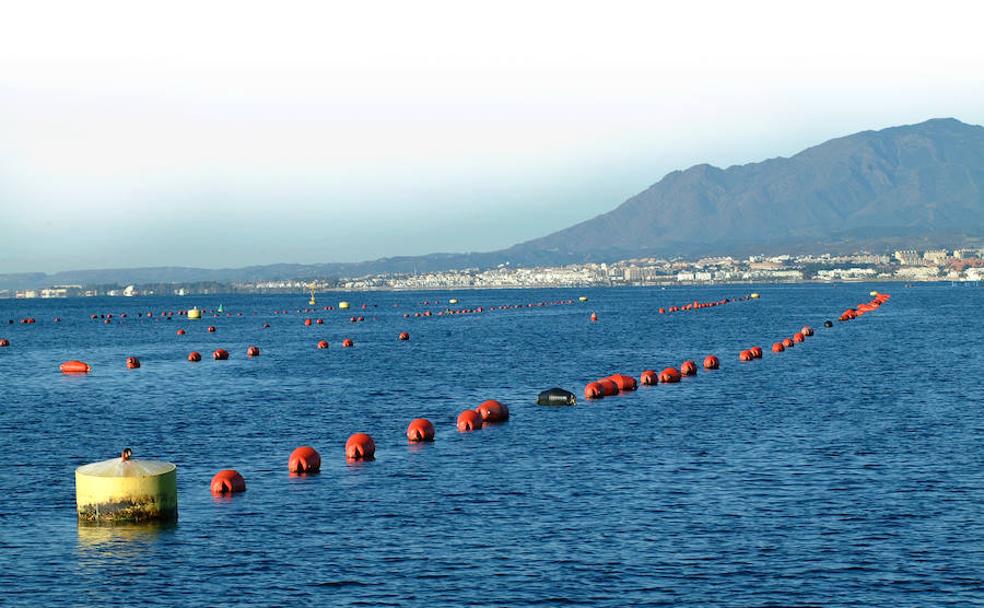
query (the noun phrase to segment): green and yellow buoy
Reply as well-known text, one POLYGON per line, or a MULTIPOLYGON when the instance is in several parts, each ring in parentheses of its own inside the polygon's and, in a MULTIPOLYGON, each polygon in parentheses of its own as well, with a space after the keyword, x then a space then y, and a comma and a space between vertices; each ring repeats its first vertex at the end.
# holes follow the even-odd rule
POLYGON ((201 312, 197 307, 187 310, 187 318, 190 320, 197 320, 201 319, 201 312))
POLYGON ((579 296, 578 300, 581 302, 587 302, 589 297, 581 295, 583 296, 579 296))
POLYGON ((757 299, 761 296, 757 293, 751 293, 750 296, 751 299, 757 299))
POLYGON ((345 301, 340 301, 338 304, 338 308, 342 310, 348 309, 350 306, 349 302, 345 301))
POLYGON ((450 299, 449 300, 449 304, 456 304, 458 303, 458 299, 456 298, 452 298, 450 299))
POLYGON ((153 460, 131 460, 132 451, 126 447, 119 458, 84 465, 77 468, 75 473, 78 520, 80 524, 96 524, 174 522, 178 517, 176 467, 173 463, 153 460))
POLYGON ((874 290, 873 290, 868 294, 872 297, 875 297, 879 295, 879 292, 874 290))

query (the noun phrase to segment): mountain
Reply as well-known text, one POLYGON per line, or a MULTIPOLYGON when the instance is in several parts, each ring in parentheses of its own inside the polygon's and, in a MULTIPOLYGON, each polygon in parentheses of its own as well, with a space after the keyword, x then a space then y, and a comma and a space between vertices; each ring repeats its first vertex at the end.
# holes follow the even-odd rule
POLYGON ((950 246, 981 242, 984 237, 984 128, 948 118, 876 131, 866 131, 825 142, 793 156, 722 169, 704 164, 672 173, 607 213, 546 236, 501 251, 388 258, 351 264, 281 264, 234 269, 152 268, 70 271, 52 274, 30 273, 0 275, 0 290, 59 284, 155 283, 209 281, 217 282, 351 276, 388 272, 423 272, 469 267, 489 267, 504 263, 519 265, 549 265, 587 261, 604 261, 647 256, 691 256, 762 253, 846 252, 865 248, 882 251, 893 248, 950 246))

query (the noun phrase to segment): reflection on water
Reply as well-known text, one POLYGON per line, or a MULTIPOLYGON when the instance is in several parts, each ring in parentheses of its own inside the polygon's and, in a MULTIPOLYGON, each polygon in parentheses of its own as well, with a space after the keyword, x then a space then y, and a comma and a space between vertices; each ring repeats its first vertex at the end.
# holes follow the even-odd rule
POLYGON ((80 557, 109 558, 129 559, 138 556, 145 552, 147 547, 172 534, 177 527, 177 523, 168 522, 135 525, 78 525, 78 549, 80 557))

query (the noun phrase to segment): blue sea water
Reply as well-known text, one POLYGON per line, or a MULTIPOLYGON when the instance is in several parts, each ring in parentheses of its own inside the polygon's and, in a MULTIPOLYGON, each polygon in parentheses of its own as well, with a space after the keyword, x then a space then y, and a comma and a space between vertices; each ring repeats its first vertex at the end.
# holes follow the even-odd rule
POLYGON ((0 349, 0 606, 568 606, 964 606, 984 604, 984 290, 971 286, 839 285, 745 286, 320 295, 354 302, 353 311, 302 312, 307 295, 0 301, 0 333, 12 346, 0 349), (174 527, 79 528, 74 512, 74 467, 114 457, 126 445, 140 458, 162 458, 178 464, 180 518, 174 527), (635 375, 713 353, 721 357, 721 370, 562 409, 535 405, 537 392, 558 385, 581 395, 585 383, 617 371, 635 375), (455 296, 467 307, 575 299, 574 304, 405 320, 403 314, 443 308, 421 303, 455 296), (455 415, 492 397, 510 405, 509 423, 466 434, 455 431, 455 415), (324 459, 320 475, 298 478, 287 474, 288 454, 302 443, 316 446, 324 459), (211 497, 208 480, 222 467, 242 472, 249 490, 228 500, 211 497), (136 313, 222 305, 231 315, 197 321, 136 318, 136 313), (353 465, 344 461, 344 440, 358 430, 374 435, 377 460, 353 465), (745 295, 754 289, 762 299, 661 316, 657 307, 745 295), (835 322, 842 310, 868 300, 871 288, 894 295, 881 309, 849 323, 835 322), (428 417, 438 429, 434 444, 409 446, 403 432, 414 417, 428 417), (776 356, 767 347, 808 323, 817 331, 806 343, 776 356), (61 375, 57 364, 78 357, 94 366, 87 377, 61 375), (763 360, 739 364, 738 352, 756 344, 766 348, 763 360), (219 346, 231 351, 230 361, 213 362, 208 354, 219 346), (89 319, 90 313, 114 313, 111 325, 89 319), (128 371, 123 361, 130 355, 141 358, 142 368, 128 371), (249 344, 261 347, 261 357, 246 359, 249 344), (194 349, 205 358, 195 365, 184 359, 194 349), (303 326, 307 317, 325 319, 325 325, 303 326), (339 348, 345 336, 355 340, 355 348, 339 348), (35 325, 6 322, 34 316, 35 325))

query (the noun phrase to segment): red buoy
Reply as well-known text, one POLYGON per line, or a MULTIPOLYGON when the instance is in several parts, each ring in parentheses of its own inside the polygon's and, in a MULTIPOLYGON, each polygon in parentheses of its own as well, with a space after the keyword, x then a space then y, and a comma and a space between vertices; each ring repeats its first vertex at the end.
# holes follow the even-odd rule
POLYGON ((188 355, 187 360, 190 362, 197 362, 201 361, 201 355, 198 351, 193 351, 188 355))
POLYGON ((716 356, 712 355, 708 355, 703 361, 703 365, 705 369, 712 370, 719 369, 720 364, 719 360, 716 356))
POLYGON ((248 357, 255 357, 260 355, 260 349, 256 346, 251 345, 247 349, 246 353, 248 357))
POLYGON ((598 319, 598 315, 594 312, 592 312, 590 318, 592 322, 596 322, 598 319))
POLYGON ((692 376, 697 374, 697 367, 695 362, 691 360, 686 360, 681 364, 680 371, 683 376, 692 376))
POLYGON ((597 382, 591 382, 586 385, 584 390, 584 394, 586 399, 599 399, 604 397, 604 390, 601 385, 597 382))
POLYGON ((324 324, 324 320, 320 318, 316 320, 316 324, 318 325, 322 325, 324 324))
POLYGON ((482 428, 484 423, 480 414, 473 410, 465 410, 458 415, 456 423, 457 430, 461 432, 468 432, 478 430, 482 428))
POLYGON ((342 347, 348 348, 353 346, 354 344, 352 340, 348 338, 347 338, 342 341, 342 347))
POLYGON ((70 360, 61 364, 59 368, 62 373, 75 374, 87 373, 91 371, 91 366, 84 362, 76 360, 70 360))
POLYGON ((424 442, 433 441, 435 437, 435 430, 433 424, 428 420, 424 418, 418 418, 411 421, 407 429, 406 434, 410 442, 424 442))
POLYGON ((805 335, 800 332, 796 332, 792 337, 793 342, 796 343, 801 343, 805 341, 805 335))
POLYGON ((615 383, 619 391, 633 391, 637 389, 637 383, 634 377, 622 374, 613 374, 607 378, 615 383))
POLYGON ((245 480, 239 472, 231 469, 218 471, 213 477, 210 484, 210 490, 213 495, 231 494, 242 492, 246 490, 245 480))
POLYGON ((759 346, 754 346, 748 350, 752 351, 751 352, 754 358, 758 359, 762 358, 763 352, 762 348, 759 346))
POLYGON ((306 326, 311 326, 312 324, 312 320, 310 319, 305 319, 304 324, 306 326))
POLYGON ((309 473, 319 471, 321 462, 320 454, 313 448, 309 446, 302 446, 295 449, 290 455, 288 466, 291 473, 309 473))
POLYGON ((668 367, 661 372, 659 376, 659 381, 662 383, 676 383, 680 382, 682 376, 679 370, 672 367, 668 367))
POLYGON ((604 396, 613 396, 619 394, 619 389, 617 384, 609 378, 597 380, 597 382, 602 388, 604 396))
POLYGON ((129 369, 136 369, 141 367, 140 360, 136 357, 131 357, 126 357, 126 367, 129 369))
POLYGON ((345 449, 346 457, 350 460, 374 460, 375 444, 371 436, 365 433, 355 433, 349 437, 345 445, 345 449))
POLYGON ((809 325, 803 327, 800 331, 803 335, 808 337, 814 335, 814 331, 809 325))
POLYGON ((0 338, 0 347, 9 347, 10 343, 8 339, 4 338, 0 338))
POLYGON ((403 341, 407 341, 411 338, 408 332, 404 331, 399 334, 399 340, 403 341))
POLYGON ((755 357, 751 350, 744 350, 740 352, 739 361, 743 362, 747 362, 752 361, 755 357))
POLYGON ((656 385, 658 382, 658 374, 653 370, 646 370, 641 373, 640 378, 640 383, 647 386, 656 385))
POLYGON ((509 417, 508 408, 500 402, 495 400, 485 400, 475 410, 482 417, 483 423, 495 423, 507 421, 509 417))
POLYGON ((325 349, 329 348, 329 344, 327 340, 322 340, 318 342, 317 347, 319 349, 325 349))
POLYGON ((213 353, 213 360, 228 360, 229 354, 225 349, 221 349, 216 349, 213 353))
POLYGON ((782 342, 783 346, 788 349, 794 346, 794 342, 789 338, 786 338, 782 340, 782 342))
POLYGON ((777 342, 773 344, 771 348, 772 352, 777 353, 784 352, 785 348, 782 342, 777 342))

